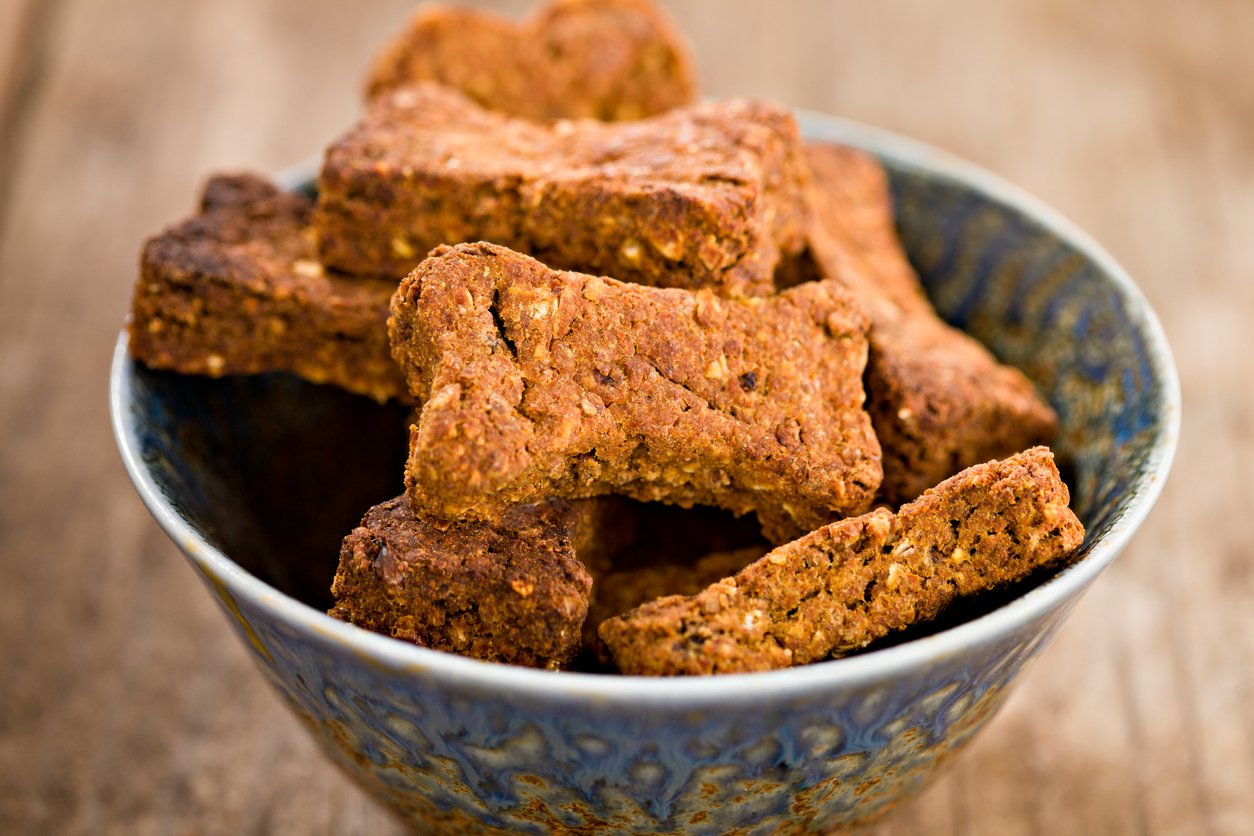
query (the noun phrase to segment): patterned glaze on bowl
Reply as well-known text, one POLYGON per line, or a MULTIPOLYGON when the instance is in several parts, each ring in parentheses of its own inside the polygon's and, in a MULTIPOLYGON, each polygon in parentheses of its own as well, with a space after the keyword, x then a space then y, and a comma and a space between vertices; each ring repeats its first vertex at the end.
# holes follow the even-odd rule
MULTIPOLYGON (((490 664, 411 646, 337 622, 322 614, 340 540, 370 504, 400 493, 404 413, 280 375, 212 381, 152 372, 132 362, 121 338, 113 366, 111 395, 115 430, 126 467, 148 508, 202 576, 269 680, 332 758, 362 786, 422 831, 779 833, 827 831, 871 818, 918 792, 996 711, 1025 664, 1041 650, 1089 583, 1113 560, 1148 512, 1168 471, 1178 432, 1180 394, 1169 350, 1153 313, 1126 274, 1090 240, 1038 202, 971 165, 902 138, 825 116, 800 114, 806 135, 864 148, 882 157, 890 172, 904 242, 940 312, 1029 373, 1060 413, 1064 432, 1056 445, 1088 535, 1078 562, 1020 595, 937 632, 848 658, 772 673, 666 680, 541 671, 490 664)), ((286 178, 292 188, 309 188, 307 168, 286 178)))

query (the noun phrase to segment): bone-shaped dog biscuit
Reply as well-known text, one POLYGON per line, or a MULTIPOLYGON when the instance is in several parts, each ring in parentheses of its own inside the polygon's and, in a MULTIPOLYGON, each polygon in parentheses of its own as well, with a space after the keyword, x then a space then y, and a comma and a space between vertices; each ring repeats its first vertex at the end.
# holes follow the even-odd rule
POLYGON ((418 399, 426 401, 412 435, 405 480, 415 509, 447 518, 493 518, 510 506, 552 496, 572 498, 614 493, 648 501, 716 505, 740 514, 756 510, 768 537, 779 541, 869 506, 881 477, 879 448, 863 405, 862 375, 866 358, 865 319, 835 282, 810 283, 770 298, 724 299, 708 291, 650 288, 582 274, 560 272, 499 246, 480 243, 449 248, 431 256, 403 281, 392 303, 390 333, 393 351, 418 399))
POLYGON ((592 118, 610 121, 638 119, 691 103, 697 91, 688 48, 662 11, 648 0, 559 0, 537 10, 529 19, 516 23, 492 12, 439 5, 421 7, 401 34, 375 58, 366 84, 371 99, 410 82, 434 81, 457 89, 485 107, 528 119, 592 118))

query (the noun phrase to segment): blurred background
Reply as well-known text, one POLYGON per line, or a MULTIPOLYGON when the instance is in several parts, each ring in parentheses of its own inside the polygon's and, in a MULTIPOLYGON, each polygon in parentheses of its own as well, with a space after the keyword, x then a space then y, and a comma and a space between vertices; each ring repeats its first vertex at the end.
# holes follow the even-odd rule
MULTIPOLYGON (((981 0, 868 2, 663 0, 693 44, 706 93, 763 97, 872 123, 953 151, 1034 192, 1097 238, 1134 276, 1164 321, 1184 382, 1184 430, 1172 477, 1156 509, 1124 555, 1090 592, 1002 713, 921 799, 889 816, 874 832, 886 834, 1254 833, 1254 329, 1254 4, 1246 0, 981 0)), ((0 659, 0 833, 390 833, 396 825, 328 765, 257 674, 192 572, 141 506, 122 471, 108 427, 105 379, 144 237, 192 210, 200 181, 216 169, 274 170, 316 153, 356 118, 366 60, 410 13, 409 0, 224 0, 172 3, 155 0, 3 0, 0 11, 0 659)), ((521 15, 529 1, 478 3, 521 15)))

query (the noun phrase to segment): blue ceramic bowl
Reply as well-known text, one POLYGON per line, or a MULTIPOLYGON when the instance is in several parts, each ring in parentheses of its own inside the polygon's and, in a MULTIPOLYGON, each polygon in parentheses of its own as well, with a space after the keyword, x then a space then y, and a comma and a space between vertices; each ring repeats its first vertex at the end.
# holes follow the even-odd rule
POLYGON ((273 686, 336 762, 363 787, 422 831, 776 832, 824 831, 868 819, 916 793, 995 713, 1023 667, 1048 641, 1085 588, 1111 563, 1149 511, 1167 473, 1179 430, 1179 385, 1161 328, 1137 288, 1107 254, 1050 209, 976 167, 910 141, 829 117, 801 114, 805 134, 862 148, 879 155, 890 171, 901 235, 940 313, 1028 372, 1061 415, 1063 432, 1056 446, 1088 535, 1078 562, 1020 595, 937 632, 853 657, 783 671, 707 678, 659 679, 549 672, 490 664, 409 645, 332 620, 323 613, 340 540, 368 505, 400 493, 404 413, 280 375, 212 381, 153 372, 133 363, 120 339, 112 371, 112 418, 125 465, 147 507, 199 572, 273 686))

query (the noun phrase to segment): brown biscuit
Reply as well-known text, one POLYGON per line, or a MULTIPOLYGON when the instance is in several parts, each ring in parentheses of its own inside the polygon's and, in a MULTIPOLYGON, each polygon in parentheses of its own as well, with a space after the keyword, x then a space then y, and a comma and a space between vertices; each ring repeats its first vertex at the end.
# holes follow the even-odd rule
POLYGON ((252 175, 216 176, 205 187, 199 214, 149 240, 144 247, 129 326, 131 354, 146 365, 182 373, 213 376, 288 371, 318 383, 327 383, 380 400, 408 396, 402 378, 389 353, 386 324, 388 304, 397 282, 374 278, 348 278, 325 271, 317 259, 307 225, 312 203, 306 196, 281 192, 268 181, 252 175))
POLYGON ((361 123, 329 149, 320 176, 315 222, 323 261, 347 272, 404 276, 434 246, 485 240, 533 255, 549 264, 651 285, 713 288, 726 295, 763 295, 773 292, 772 274, 781 254, 802 251, 809 219, 805 195, 808 173, 794 118, 782 106, 745 100, 705 103, 637 122, 608 124, 587 120, 542 125, 484 110, 455 91, 427 83, 399 89, 374 101, 361 123))
POLYGON ((868 409, 884 452, 882 495, 893 504, 908 501, 941 480, 969 466, 1052 440, 1057 431, 1057 417, 1019 370, 1000 364, 981 343, 941 321, 931 306, 897 238, 885 173, 877 161, 859 152, 830 144, 810 143, 806 148, 813 175, 812 202, 814 211, 810 250, 822 278, 836 278, 850 289, 871 319, 869 360, 866 378, 868 409))
POLYGON ((599 651, 597 633, 600 624, 611 617, 622 614, 644 603, 666 595, 695 595, 713 583, 734 574, 761 557, 771 548, 763 544, 701 555, 696 561, 675 560, 616 568, 602 575, 594 575, 593 594, 584 627, 584 647, 595 652, 599 651))
POLYGON ((548 496, 583 497, 614 493, 645 501, 714 505, 742 514, 756 510, 768 537, 779 540, 868 507, 880 480, 879 449, 863 406, 864 319, 836 282, 813 282, 767 299, 723 299, 708 291, 650 288, 582 274, 560 272, 499 246, 480 243, 447 248, 424 261, 398 288, 389 323, 394 354, 419 399, 427 399, 418 424, 412 428, 406 483, 415 508, 440 517, 492 519, 510 506, 548 496))
POLYGON ((931 489, 895 514, 884 510, 837 522, 774 550, 739 573, 691 597, 667 596, 602 623, 599 633, 622 672, 637 675, 709 674, 766 670, 804 664, 857 649, 890 632, 936 616, 956 598, 1014 582, 1038 568, 1062 563, 1083 542, 1083 526, 1068 507, 1069 495, 1047 448, 1038 447, 1007 459, 974 466, 931 489))
POLYGON ((376 57, 367 80, 368 98, 374 98, 404 84, 431 80, 455 88, 486 108, 533 120, 588 118, 612 121, 639 119, 693 102, 697 90, 689 49, 657 5, 643 0, 558 0, 538 9, 530 18, 518 24, 491 12, 435 5, 419 9, 404 32, 376 57))
POLYGON ((607 550, 613 548, 614 526, 606 522, 606 504, 599 501, 566 502, 558 499, 509 509, 497 523, 464 522, 442 523, 417 515, 404 495, 368 510, 360 526, 345 538, 332 591, 338 601, 328 613, 338 619, 415 644, 490 661, 553 669, 565 667, 578 652, 592 581, 581 560, 605 566, 607 550))

